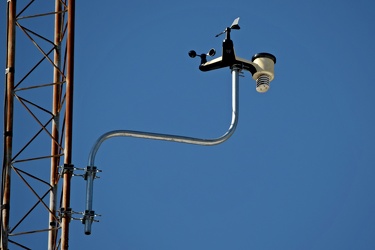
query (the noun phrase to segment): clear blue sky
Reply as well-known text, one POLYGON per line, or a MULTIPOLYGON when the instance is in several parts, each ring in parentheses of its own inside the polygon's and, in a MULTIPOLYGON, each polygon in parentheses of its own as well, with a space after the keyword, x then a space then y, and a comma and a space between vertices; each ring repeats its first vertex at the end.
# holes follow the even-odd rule
MULTIPOLYGON (((230 71, 226 69, 203 73, 198 70, 199 60, 189 58, 187 53, 191 48, 203 53, 214 47, 220 55, 222 38, 214 37, 239 16, 241 30, 231 32, 237 55, 248 60, 257 52, 268 52, 276 55, 275 78, 266 94, 257 94, 254 82, 248 72, 240 80, 240 118, 237 130, 227 142, 217 146, 207 147, 138 139, 116 138, 104 143, 96 158, 97 167, 103 171, 95 182, 94 210, 103 216, 93 226, 93 234, 85 237, 82 225, 74 220, 71 224, 70 249, 188 250, 192 249, 317 250, 366 250, 375 249, 375 77, 374 73, 375 43, 375 5, 373 1, 173 1, 94 1, 76 1, 76 32, 73 161, 76 167, 85 167, 90 149, 100 135, 112 129, 127 129, 208 138, 217 137, 224 133, 229 125, 231 112, 230 71)), ((73 182, 71 206, 76 211, 84 211, 84 182, 77 177, 73 182)), ((1 56, 5 58, 5 29, 1 29, 1 56)), ((5 15, 1 16, 1 26, 5 27, 5 15)), ((1 9, 4 14, 5 1, 1 1, 1 9)))

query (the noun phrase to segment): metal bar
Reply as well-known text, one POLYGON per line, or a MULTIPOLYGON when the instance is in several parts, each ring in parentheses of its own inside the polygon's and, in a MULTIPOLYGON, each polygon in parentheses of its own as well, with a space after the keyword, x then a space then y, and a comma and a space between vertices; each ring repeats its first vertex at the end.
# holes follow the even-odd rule
MULTIPOLYGON (((57 205, 57 201, 58 183, 59 179, 58 174, 58 169, 60 158, 58 155, 60 150, 58 143, 60 134, 59 129, 61 102, 60 98, 61 96, 61 86, 57 84, 53 85, 53 95, 52 112, 54 118, 52 124, 52 132, 51 153, 54 157, 51 158, 51 162, 50 183, 51 187, 49 208, 51 212, 49 215, 49 228, 50 230, 48 234, 48 249, 51 250, 56 249, 57 233, 59 231, 55 230, 58 225, 58 221, 56 217, 57 205)), ((62 30, 63 23, 62 22, 62 6, 60 0, 55 0, 55 24, 54 31, 55 29, 54 42, 55 49, 54 54, 54 63, 59 69, 58 71, 54 66, 53 78, 53 82, 55 83, 61 82, 61 76, 60 72, 61 62, 61 52, 62 30)))
MULTIPOLYGON (((20 97, 16 96, 16 97, 24 107, 30 114, 35 120, 43 129, 48 135, 49 137, 53 138, 51 134, 48 130, 41 122, 36 116, 27 106, 20 97)), ((52 119, 51 117, 50 121, 52 119)))
MULTIPOLYGON (((37 138, 38 135, 44 130, 47 125, 51 122, 52 118, 49 120, 48 120, 46 124, 26 143, 25 146, 16 153, 11 160, 14 164, 15 161, 13 160, 15 159, 28 147, 35 138, 37 138)), ((18 162, 20 162, 19 159, 18 162)))
POLYGON ((38 37, 52 45, 55 45, 52 41, 41 35, 40 35, 37 33, 23 26, 19 25, 21 27, 22 27, 23 30, 27 31, 27 32, 32 34, 38 37))
POLYGON ((32 249, 25 246, 12 240, 10 240, 8 241, 24 249, 28 250, 32 250, 32 249))
POLYGON ((32 0, 17 14, 16 18, 18 18, 25 10, 29 8, 30 5, 31 7, 31 4, 36 0, 32 0))
MULTIPOLYGON (((18 23, 16 23, 17 25, 24 33, 32 42, 37 48, 51 64, 52 66, 58 70, 59 70, 52 60, 51 60, 47 54, 38 44, 30 35, 27 31, 25 27, 22 26, 18 23)), ((60 72, 61 74, 63 73, 61 72, 60 72)))
MULTIPOLYGON (((23 104, 26 103, 27 103, 39 109, 52 116, 53 118, 53 113, 50 111, 36 104, 21 97, 17 95, 16 94, 16 98, 22 102, 23 104)), ((32 113, 31 110, 30 112, 32 113)))
POLYGON ((93 198, 93 181, 95 177, 95 157, 98 150, 103 142, 110 138, 117 137, 131 137, 147 139, 159 140, 208 146, 216 145, 228 140, 234 132, 238 123, 239 107, 239 73, 241 69, 234 66, 232 69, 232 117, 230 126, 226 133, 215 139, 203 139, 183 136, 164 134, 146 132, 127 130, 117 130, 108 132, 99 137, 90 152, 87 169, 86 170, 86 200, 85 215, 83 221, 85 234, 91 234, 91 228, 93 220, 94 211, 92 210, 93 198))
POLYGON ((51 86, 60 85, 61 85, 65 83, 65 81, 61 82, 51 83, 36 85, 28 87, 15 89, 14 92, 17 92, 33 89, 47 87, 51 86))
MULTIPOLYGON (((40 230, 35 230, 23 232, 12 234, 9 235, 11 236, 17 236, 29 234, 39 233, 48 232, 52 230, 50 229, 38 229, 40 230)), ((55 230, 54 228, 53 230, 55 230)))
MULTIPOLYGON (((67 9, 68 5, 66 4, 67 0, 60 0, 60 2, 64 7, 64 9, 67 9)), ((66 12, 66 11, 65 10, 65 12, 66 12)))
POLYGON ((56 157, 60 157, 64 155, 61 153, 57 155, 50 155, 37 157, 29 158, 18 160, 13 161, 13 164, 18 163, 26 162, 30 161, 39 160, 51 158, 56 157))
MULTIPOLYGON (((18 229, 17 228, 27 217, 40 203, 39 199, 29 210, 12 228, 9 233, 10 236, 14 236, 20 234, 22 233, 12 234, 14 230, 18 229)), ((43 199, 47 196, 50 191, 49 189, 41 198, 43 199)))
POLYGON ((92 148, 89 155, 88 166, 95 166, 95 157, 99 148, 104 141, 110 138, 122 136, 123 137, 134 137, 138 138, 160 140, 178 142, 182 143, 202 145, 207 146, 216 145, 221 143, 228 139, 233 133, 237 125, 238 121, 238 113, 239 109, 238 104, 238 76, 240 69, 234 68, 232 71, 232 118, 231 123, 228 130, 225 134, 218 138, 214 139, 202 139, 190 137, 174 135, 154 133, 137 131, 127 130, 117 130, 108 132, 99 137, 92 148))
POLYGON ((36 177, 36 176, 29 173, 13 166, 12 167, 13 169, 19 173, 21 173, 27 176, 44 184, 49 187, 49 189, 51 188, 50 184, 46 181, 40 178, 36 177))
MULTIPOLYGON (((33 71, 47 58, 43 56, 41 60, 37 63, 35 65, 29 72, 25 74, 23 78, 15 85, 15 89, 18 88, 19 85, 33 72, 33 71)), ((46 54, 48 55, 55 49, 53 48, 46 54)))
MULTIPOLYGON (((34 189, 32 187, 20 173, 21 172, 25 174, 26 172, 23 171, 19 169, 15 168, 13 168, 16 173, 21 179, 25 184, 37 198, 42 205, 50 212, 49 207, 47 205, 34 189)), ((28 174, 27 174, 25 175, 32 176, 28 174)), ((46 194, 50 191, 48 189, 48 192, 46 194)), ((49 185, 48 182, 47 185, 49 185)), ((45 196, 46 195, 42 196, 45 197, 45 196)))
MULTIPOLYGON (((74 74, 74 55, 75 9, 75 0, 69 0, 67 10, 68 8, 67 27, 67 48, 66 65, 67 69, 66 76, 66 87, 65 132, 65 147, 64 164, 72 165, 72 144, 73 100, 74 74)), ((70 171, 66 171, 63 176, 63 189, 62 208, 66 210, 70 208, 70 200, 71 180, 72 174, 70 171)), ((68 249, 69 245, 69 232, 70 214, 65 214, 62 219, 61 246, 62 250, 68 249)))
POLYGON ((53 15, 57 14, 57 15, 62 13, 66 11, 61 11, 57 12, 57 11, 55 12, 51 12, 40 14, 33 15, 27 16, 18 17, 17 20, 19 20, 31 18, 41 17, 44 16, 53 15))
POLYGON ((10 215, 10 205, 11 163, 12 155, 13 133, 13 112, 14 98, 13 94, 15 77, 15 39, 16 35, 15 31, 16 15, 16 1, 7 1, 7 44, 6 67, 7 70, 6 79, 4 123, 4 156, 3 161, 2 184, 1 197, 2 201, 1 212, 1 240, 0 238, 1 249, 8 249, 9 219, 10 215))
MULTIPOLYGON (((19 177, 34 194, 38 199, 38 200, 20 220, 12 229, 9 233, 9 236, 13 236, 35 232, 40 232, 44 231, 57 230, 57 228, 52 229, 36 230, 31 231, 27 232, 18 233, 14 234, 13 232, 32 211, 41 203, 43 204, 45 208, 49 211, 49 214, 53 213, 52 212, 43 201, 43 200, 50 192, 52 188, 52 186, 47 182, 35 176, 15 167, 13 167, 14 170, 19 177), (40 197, 36 192, 21 174, 21 173, 48 186, 48 190, 40 197)), ((55 220, 57 220, 57 218, 55 215, 55 220)))

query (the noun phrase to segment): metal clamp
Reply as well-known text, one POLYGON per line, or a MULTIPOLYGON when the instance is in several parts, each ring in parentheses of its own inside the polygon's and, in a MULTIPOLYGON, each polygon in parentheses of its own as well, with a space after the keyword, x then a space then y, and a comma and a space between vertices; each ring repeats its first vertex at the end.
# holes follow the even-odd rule
POLYGON ((74 171, 85 171, 85 169, 83 168, 77 168, 72 164, 64 164, 63 166, 59 166, 60 170, 59 173, 60 177, 62 177, 63 179, 64 174, 69 173, 73 174, 71 175, 74 176, 80 176, 84 178, 85 178, 85 174, 75 174, 74 171))
POLYGON ((73 164, 64 164, 63 166, 59 166, 60 170, 59 173, 60 177, 62 177, 63 178, 66 173, 71 173, 72 175, 75 169, 76 171, 76 169, 73 164))
POLYGON ((87 166, 87 168, 83 169, 85 172, 86 173, 82 175, 84 179, 84 180, 88 181, 86 180, 90 177, 94 179, 101 178, 95 174, 97 174, 98 173, 103 171, 96 168, 98 167, 92 166, 87 166))
POLYGON ((62 218, 71 218, 71 216, 74 212, 73 213, 72 208, 65 208, 61 207, 59 211, 59 214, 60 222, 62 218))
MULTIPOLYGON (((86 224, 88 221, 91 225, 94 222, 98 222, 100 221, 95 219, 95 218, 102 215, 98 214, 95 214, 95 211, 91 210, 85 210, 85 211, 81 213, 79 213, 83 215, 83 217, 79 219, 76 220, 79 220, 83 223, 81 224, 86 224)), ((91 233, 91 230, 85 230, 85 234, 88 235, 92 234, 91 233)))
POLYGON ((59 213, 59 220, 60 222, 63 217, 68 218, 72 220, 78 220, 82 222, 83 224, 88 220, 91 222, 98 222, 100 221, 93 218, 100 216, 102 215, 96 214, 95 215, 95 211, 92 211, 86 210, 83 212, 76 212, 71 209, 73 208, 60 208, 59 213), (73 215, 82 215, 84 216, 79 218, 73 217, 71 216, 73 215))
POLYGON ((85 221, 88 220, 92 221, 93 222, 99 222, 99 220, 95 220, 94 218, 98 216, 102 216, 98 214, 95 214, 95 211, 91 210, 85 210, 83 213, 82 223, 85 224, 85 221))

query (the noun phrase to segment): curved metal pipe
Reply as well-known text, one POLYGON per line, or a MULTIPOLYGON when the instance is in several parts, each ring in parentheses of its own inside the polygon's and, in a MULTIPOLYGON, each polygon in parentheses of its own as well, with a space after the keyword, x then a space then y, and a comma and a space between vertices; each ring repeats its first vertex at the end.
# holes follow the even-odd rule
POLYGON ((128 130, 116 130, 107 132, 98 138, 91 150, 89 155, 88 164, 86 171, 85 178, 87 182, 86 185, 86 209, 84 215, 83 222, 85 225, 85 234, 91 234, 91 225, 95 215, 92 209, 93 193, 93 181, 97 171, 95 165, 95 157, 102 143, 110 138, 117 137, 131 137, 147 139, 170 141, 175 142, 208 146, 216 145, 228 140, 234 132, 238 123, 239 109, 239 73, 241 69, 234 66, 232 69, 232 116, 231 123, 226 133, 219 137, 214 139, 205 139, 182 136, 165 134, 145 132, 128 130))

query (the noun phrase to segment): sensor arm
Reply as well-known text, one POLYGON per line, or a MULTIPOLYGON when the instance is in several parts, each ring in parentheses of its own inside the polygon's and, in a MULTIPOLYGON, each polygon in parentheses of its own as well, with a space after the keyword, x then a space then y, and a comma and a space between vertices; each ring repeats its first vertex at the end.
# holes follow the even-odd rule
POLYGON ((190 137, 174 135, 155 133, 137 131, 127 130, 116 130, 108 132, 99 137, 92 148, 89 155, 88 166, 95 166, 95 157, 102 143, 109 138, 122 136, 123 137, 132 137, 148 139, 161 140, 177 142, 191 144, 196 144, 200 145, 209 146, 216 145, 221 143, 228 139, 233 133, 237 125, 238 121, 239 100, 238 87, 239 83, 238 76, 242 68, 232 68, 232 116, 231 123, 227 132, 220 137, 213 139, 202 139, 190 137))
POLYGON ((203 139, 183 136, 164 134, 146 132, 127 130, 116 130, 108 132, 99 137, 92 148, 89 155, 88 164, 85 175, 86 185, 86 203, 84 215, 82 221, 84 225, 84 231, 87 235, 91 234, 91 230, 92 222, 94 221, 95 213, 92 209, 93 197, 93 180, 95 179, 95 175, 97 171, 95 165, 95 157, 102 143, 108 139, 115 137, 131 137, 147 139, 159 140, 208 146, 217 145, 229 139, 234 132, 238 123, 239 103, 239 73, 242 69, 237 67, 232 67, 232 116, 230 126, 226 133, 219 137, 214 139, 203 139))
POLYGON ((262 68, 258 65, 248 60, 235 56, 234 55, 234 60, 227 60, 225 61, 221 55, 220 57, 216 58, 205 63, 200 65, 199 69, 204 72, 222 68, 227 67, 231 67, 231 68, 236 65, 237 65, 241 68, 248 71, 253 75, 257 72, 263 71, 262 70, 262 68))

